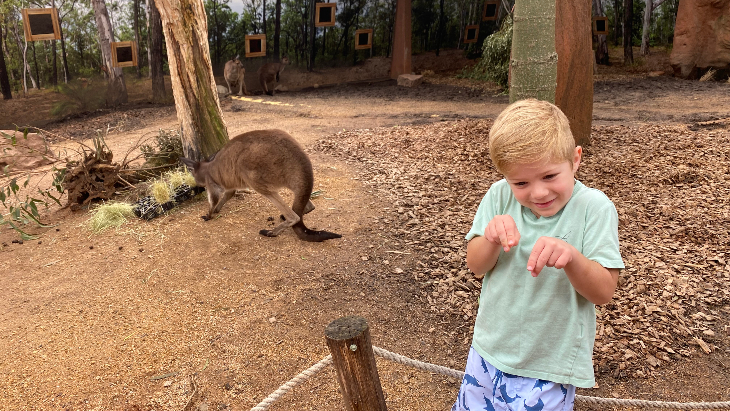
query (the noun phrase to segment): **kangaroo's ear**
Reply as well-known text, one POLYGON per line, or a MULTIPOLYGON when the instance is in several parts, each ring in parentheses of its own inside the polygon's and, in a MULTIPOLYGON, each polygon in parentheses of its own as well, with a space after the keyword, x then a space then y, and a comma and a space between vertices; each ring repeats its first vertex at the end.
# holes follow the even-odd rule
POLYGON ((191 171, 193 171, 199 163, 195 161, 184 157, 180 157, 179 160, 191 171))

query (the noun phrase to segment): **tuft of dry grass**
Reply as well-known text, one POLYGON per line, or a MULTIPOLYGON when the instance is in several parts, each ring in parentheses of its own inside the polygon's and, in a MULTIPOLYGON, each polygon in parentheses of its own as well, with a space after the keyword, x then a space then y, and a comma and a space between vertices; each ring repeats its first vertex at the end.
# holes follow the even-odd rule
POLYGON ((92 211, 92 217, 88 220, 89 227, 93 233, 98 234, 112 227, 117 228, 124 224, 128 218, 134 217, 134 206, 130 204, 118 202, 111 202, 100 205, 92 211))
POLYGON ((714 77, 717 71, 718 70, 710 68, 703 76, 700 77, 699 81, 703 82, 707 81, 711 81, 714 80, 714 77))

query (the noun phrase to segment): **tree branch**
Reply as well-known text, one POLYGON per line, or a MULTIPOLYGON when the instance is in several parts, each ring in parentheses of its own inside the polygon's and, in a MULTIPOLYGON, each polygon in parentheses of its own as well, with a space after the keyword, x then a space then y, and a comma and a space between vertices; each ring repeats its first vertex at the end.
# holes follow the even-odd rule
POLYGON ((664 0, 658 0, 658 2, 656 3, 652 3, 652 9, 651 7, 652 12, 663 3, 666 1, 664 0))

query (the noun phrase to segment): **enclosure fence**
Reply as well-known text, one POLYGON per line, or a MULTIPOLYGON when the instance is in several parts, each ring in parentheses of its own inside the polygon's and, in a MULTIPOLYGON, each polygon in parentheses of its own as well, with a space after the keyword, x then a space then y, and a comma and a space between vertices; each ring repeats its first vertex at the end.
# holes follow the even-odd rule
MULTIPOLYGON (((610 398, 575 395, 575 402, 598 406, 614 406, 657 409, 692 410, 709 409, 730 409, 730 401, 718 402, 674 402, 610 398)), ((303 371, 284 384, 249 411, 265 411, 278 399, 292 389, 315 375, 324 368, 335 363, 332 353, 309 368, 303 371)), ((463 378, 464 372, 433 364, 420 361, 374 346, 370 346, 372 351, 367 354, 373 354, 384 359, 416 368, 435 373, 459 379, 463 378)), ((368 348, 352 345, 348 346, 353 352, 360 348, 368 348)), ((329 344, 330 340, 328 335, 328 344, 334 354, 333 346, 329 344)), ((365 336, 369 343, 369 334, 365 336)))

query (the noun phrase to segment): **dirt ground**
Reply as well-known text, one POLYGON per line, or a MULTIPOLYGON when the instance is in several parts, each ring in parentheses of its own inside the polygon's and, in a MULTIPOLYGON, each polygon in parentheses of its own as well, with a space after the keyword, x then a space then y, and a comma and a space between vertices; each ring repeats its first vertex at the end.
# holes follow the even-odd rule
MULTIPOLYGON (((493 85, 455 78, 453 71, 428 75, 425 83, 414 89, 398 88, 394 81, 357 82, 311 87, 244 101, 228 97, 220 101, 230 136, 254 129, 278 128, 289 132, 306 147, 315 168, 315 188, 325 194, 313 200, 317 208, 303 219, 309 228, 338 232, 344 237, 322 243, 302 243, 290 230, 275 238, 260 237, 258 231, 274 224, 278 211, 258 194, 238 195, 225 206, 219 218, 206 222, 199 218, 208 209, 205 200, 189 201, 151 222, 131 221, 119 229, 94 235, 87 229, 88 211, 51 210, 43 215, 52 228, 30 230, 40 238, 18 244, 16 232, 3 227, 0 239, 0 410, 248 410, 285 382, 328 355, 323 328, 341 316, 358 314, 368 319, 373 345, 416 359, 462 370, 470 341, 473 317, 430 303, 436 284, 424 280, 418 262, 441 250, 416 246, 404 234, 403 222, 392 217, 400 191, 375 186, 365 179, 371 159, 358 160, 313 149, 315 143, 346 130, 384 130, 407 126, 436 126, 466 119, 491 120, 508 104, 508 97, 493 85)), ((679 80, 662 74, 669 71, 665 54, 658 53, 642 65, 601 67, 595 77, 594 126, 639 127, 656 124, 697 127, 730 117, 730 83, 679 80)), ((598 388, 579 392, 584 395, 676 401, 730 401, 730 314, 722 314, 716 328, 727 332, 717 336, 712 354, 697 352, 659 367, 651 378, 598 373, 598 388)), ((52 97, 0 102, 1 125, 36 121, 49 131, 75 139, 90 138, 98 128, 112 127, 106 141, 112 150, 122 152, 141 136, 178 127, 174 107, 148 104, 141 99, 118 111, 103 111, 59 122, 48 119, 37 105, 52 97), (20 119, 36 107, 35 116, 20 119)), ((390 410, 448 410, 454 400, 460 381, 378 359, 378 370, 390 410)), ((274 403, 272 410, 344 410, 333 369, 327 368, 274 403)), ((433 243, 460 241, 436 230, 431 233, 433 243)), ((420 165, 403 159, 403 167, 412 170, 420 165)), ((727 123, 718 122, 718 132, 728 134, 727 123)), ((465 234, 467 226, 443 228, 465 234)), ((143 97, 146 82, 135 87, 143 97)), ((577 410, 592 409, 579 403, 577 410)))

